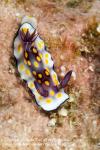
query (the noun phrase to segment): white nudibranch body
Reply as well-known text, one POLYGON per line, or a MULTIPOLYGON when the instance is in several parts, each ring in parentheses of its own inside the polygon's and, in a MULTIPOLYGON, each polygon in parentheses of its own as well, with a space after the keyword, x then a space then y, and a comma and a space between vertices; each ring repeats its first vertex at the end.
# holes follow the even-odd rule
MULTIPOLYGON (((29 17, 27 16, 23 18, 23 19, 17 35, 14 42, 14 55, 17 61, 17 63, 18 71, 22 79, 25 80, 28 86, 35 97, 37 104, 41 107, 46 111, 51 111, 57 109, 63 102, 69 98, 69 96, 65 93, 63 88, 65 85, 66 80, 65 79, 61 82, 61 86, 56 73, 54 70, 54 64, 50 54, 46 49, 44 42, 38 34, 36 28, 37 24, 35 18, 29 17)), ((68 76, 69 77, 67 73, 67 80, 69 79, 68 76)))

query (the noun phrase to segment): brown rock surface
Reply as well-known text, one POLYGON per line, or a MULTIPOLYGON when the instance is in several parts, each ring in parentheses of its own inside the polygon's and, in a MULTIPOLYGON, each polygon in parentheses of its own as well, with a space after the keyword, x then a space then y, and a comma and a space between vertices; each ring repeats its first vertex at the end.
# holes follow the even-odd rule
POLYGON ((100 67, 99 59, 100 55, 99 51, 100 49, 100 33, 97 33, 96 29, 100 21, 100 1, 98 0, 87 1, 79 0, 40 0, 42 1, 37 0, 31 1, 33 0, 1 0, 0 3, 0 150, 61 150, 98 150, 100 145, 99 141, 100 137, 99 114, 100 113, 99 104, 100 96, 98 91, 100 85, 99 81, 100 67), (61 78, 66 71, 71 70, 71 68, 74 72, 68 87, 69 88, 64 89, 69 92, 70 96, 70 100, 55 112, 48 114, 42 112, 34 102, 32 102, 33 97, 29 93, 27 88, 16 72, 15 63, 13 57, 13 41, 15 34, 17 31, 21 20, 24 15, 30 15, 35 16, 38 22, 38 30, 40 34, 45 41, 54 60, 55 66, 56 71, 60 78, 61 78), (63 108, 68 110, 68 114, 64 117, 59 115, 59 110, 63 108), (55 118, 56 122, 53 124, 49 123, 52 118, 55 118), (65 72, 60 72, 62 71, 61 66, 64 66, 65 72))

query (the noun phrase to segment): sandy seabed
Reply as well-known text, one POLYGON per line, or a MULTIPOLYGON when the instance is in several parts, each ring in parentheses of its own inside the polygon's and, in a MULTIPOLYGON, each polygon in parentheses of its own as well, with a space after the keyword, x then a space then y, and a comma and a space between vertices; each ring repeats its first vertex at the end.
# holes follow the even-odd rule
POLYGON ((100 150, 100 124, 99 120, 100 108, 100 92, 99 94, 100 86, 100 60, 100 32, 97 30, 100 25, 100 1, 98 0, 54 0, 7 0, 0 0, 0 150, 70 150, 100 150), (69 102, 66 102, 56 111, 48 114, 44 112, 36 105, 34 100, 27 87, 20 78, 16 72, 17 68, 13 56, 13 41, 16 33, 20 24, 22 17, 26 15, 33 16, 37 18, 38 24, 38 31, 41 36, 44 40, 53 58, 55 65, 55 69, 60 79, 62 79, 65 73, 69 70, 73 69, 73 74, 68 86, 65 91, 69 93, 70 97, 69 102))

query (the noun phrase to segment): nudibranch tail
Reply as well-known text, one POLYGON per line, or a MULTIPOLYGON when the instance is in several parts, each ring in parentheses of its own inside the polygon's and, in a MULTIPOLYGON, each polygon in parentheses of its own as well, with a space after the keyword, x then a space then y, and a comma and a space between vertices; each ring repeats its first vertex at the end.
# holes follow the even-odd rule
POLYGON ((18 70, 22 79, 26 81, 28 86, 35 97, 37 104, 41 107, 46 111, 51 111, 56 109, 65 101, 70 97, 65 93, 63 88, 66 86, 70 78, 72 71, 68 72, 65 76, 63 80, 60 83, 59 81, 56 73, 54 70, 54 64, 52 58, 50 54, 47 50, 43 40, 42 39, 37 32, 36 28, 37 26, 35 18, 29 17, 27 16, 23 18, 18 34, 15 39, 14 44, 14 55, 17 61, 17 64, 18 70))

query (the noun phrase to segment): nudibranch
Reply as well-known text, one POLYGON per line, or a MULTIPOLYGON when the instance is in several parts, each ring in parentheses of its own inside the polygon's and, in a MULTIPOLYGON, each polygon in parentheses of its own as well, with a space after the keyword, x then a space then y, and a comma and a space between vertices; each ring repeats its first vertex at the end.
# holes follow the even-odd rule
POLYGON ((42 39, 39 35, 36 29, 37 28, 37 24, 35 19, 36 18, 32 17, 25 16, 22 20, 18 33, 14 41, 14 55, 16 59, 17 63, 18 71, 21 77, 21 79, 25 80, 27 85, 33 94, 35 98, 36 102, 43 110, 47 111, 51 111, 57 109, 63 102, 69 98, 69 96, 64 92, 64 88, 67 84, 71 76, 72 71, 69 71, 65 76, 61 82, 59 82, 56 72, 54 70, 54 65, 53 60, 49 52, 48 52, 43 40, 42 39))

